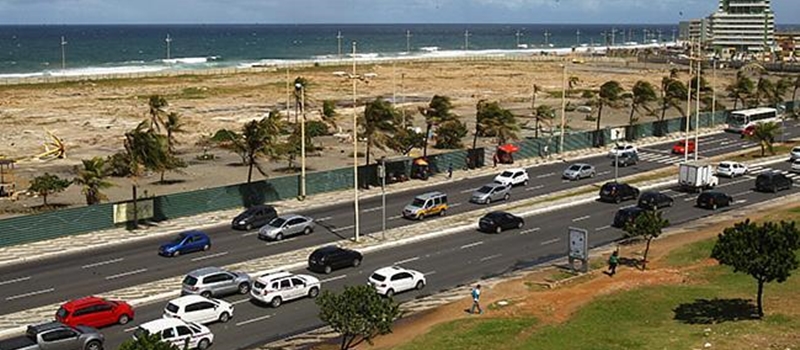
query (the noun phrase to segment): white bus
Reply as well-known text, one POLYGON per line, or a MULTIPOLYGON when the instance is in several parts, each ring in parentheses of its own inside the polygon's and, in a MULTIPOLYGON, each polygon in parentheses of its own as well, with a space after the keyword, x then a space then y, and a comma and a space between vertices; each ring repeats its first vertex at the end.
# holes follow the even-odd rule
POLYGON ((737 132, 742 132, 749 127, 756 125, 757 123, 776 122, 780 122, 778 110, 774 108, 762 107, 749 109, 733 111, 727 118, 727 130, 737 132))

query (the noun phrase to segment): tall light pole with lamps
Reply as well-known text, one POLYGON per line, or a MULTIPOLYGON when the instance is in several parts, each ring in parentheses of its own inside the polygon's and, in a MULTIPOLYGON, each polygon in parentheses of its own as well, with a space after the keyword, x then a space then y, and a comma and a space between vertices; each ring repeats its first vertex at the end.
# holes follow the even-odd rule
POLYGON ((356 60, 356 50, 357 44, 354 40, 352 43, 353 69, 352 74, 348 77, 352 82, 353 110, 353 152, 354 198, 354 241, 358 243, 360 234, 359 219, 360 214, 359 207, 358 178, 358 138, 357 131, 358 127, 357 122, 357 80, 362 78, 357 75, 356 60))
POLYGON ((694 155, 694 160, 697 161, 698 160, 699 146, 699 122, 700 106, 701 82, 701 78, 702 56, 702 45, 699 45, 698 48, 697 72, 696 87, 696 101, 695 106, 696 110, 695 117, 695 138, 694 142, 695 146, 694 155))
POLYGON ((561 118, 561 123, 560 127, 561 129, 559 143, 559 154, 563 154, 563 153, 565 126, 566 121, 565 117, 566 109, 566 76, 567 62, 561 64, 562 70, 562 95, 561 118))
POLYGON ((686 128, 684 144, 684 162, 688 162, 688 144, 691 115, 691 99, 692 95, 691 82, 692 67, 694 51, 694 44, 693 39, 690 39, 690 44, 689 67, 689 72, 690 78, 687 90, 687 97, 686 120, 686 128))
POLYGON ((64 36, 62 36, 60 46, 61 44, 61 67, 63 71, 65 68, 65 61, 66 63, 65 56, 65 46, 67 45, 67 41, 66 41, 64 36))
POLYGON ((295 85, 295 90, 300 93, 301 99, 300 109, 301 119, 301 177, 300 196, 300 200, 304 200, 306 197, 306 155, 305 132, 306 115, 305 110, 305 90, 303 85, 298 81, 295 85))

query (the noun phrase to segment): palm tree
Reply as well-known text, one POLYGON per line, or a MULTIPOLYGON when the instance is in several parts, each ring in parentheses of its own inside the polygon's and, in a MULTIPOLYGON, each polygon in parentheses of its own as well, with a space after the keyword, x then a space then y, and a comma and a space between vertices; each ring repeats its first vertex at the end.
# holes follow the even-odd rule
POLYGON ((650 103, 658 100, 658 97, 654 87, 649 82, 640 80, 636 82, 631 91, 631 110, 629 118, 629 125, 634 125, 634 113, 637 112, 641 113, 640 108, 649 113, 653 113, 649 106, 650 103))
POLYGON ((784 96, 786 96, 788 92, 793 86, 793 82, 789 78, 783 77, 778 80, 774 85, 773 90, 770 101, 771 105, 775 106, 784 102, 784 96))
POLYGON ((541 120, 548 120, 552 121, 555 117, 555 111, 553 107, 546 105, 541 105, 536 108, 534 115, 535 121, 535 133, 534 137, 537 138, 539 137, 539 125, 541 120))
POLYGON ((613 80, 605 83, 600 87, 599 96, 599 103, 598 114, 596 124, 596 130, 599 131, 600 129, 602 113, 603 107, 606 105, 610 107, 615 106, 620 99, 622 94, 624 90, 618 82, 613 80))
POLYGON ((113 187, 113 184, 104 180, 109 174, 109 170, 103 157, 95 157, 94 158, 81 160, 84 168, 80 169, 76 166, 77 175, 72 182, 82 186, 82 192, 85 196, 87 205, 94 205, 99 203, 103 200, 107 200, 107 196, 100 191, 103 189, 113 187))
POLYGON ((175 134, 187 132, 184 128, 185 124, 179 114, 175 112, 171 112, 167 114, 167 118, 164 125, 167 135, 168 149, 169 147, 170 152, 174 153, 174 146, 177 142, 174 138, 175 134))
POLYGON ((494 116, 494 117, 482 120, 481 125, 482 132, 495 136, 497 141, 498 145, 502 145, 506 143, 510 140, 518 140, 519 138, 517 133, 520 129, 515 117, 509 110, 503 110, 503 112, 494 116))
POLYGON ((157 95, 152 95, 149 99, 148 104, 149 108, 150 124, 150 128, 160 132, 161 126, 165 123, 163 117, 165 113, 164 108, 168 106, 168 102, 163 96, 157 95))
POLYGON ((749 139, 758 142, 761 148, 761 157, 765 156, 767 149, 773 156, 775 153, 773 148, 773 144, 777 136, 781 131, 780 125, 773 122, 769 122, 756 124, 752 134, 745 136, 749 139))
POLYGON ((457 119, 457 116, 451 112, 453 107, 449 98, 445 96, 435 95, 432 99, 427 107, 420 107, 419 112, 425 117, 426 121, 425 143, 423 149, 423 157, 427 157, 427 151, 429 135, 433 125, 437 125, 448 121, 457 119))
POLYGON ((739 100, 743 106, 746 105, 746 101, 753 93, 755 89, 755 86, 752 80, 741 72, 738 72, 734 81, 724 89, 728 92, 726 96, 734 100, 734 104, 733 109, 736 110, 739 100))
POLYGON ((257 161, 259 157, 264 156, 272 158, 276 158, 278 149, 276 141, 279 134, 282 128, 282 123, 279 114, 273 111, 268 116, 257 121, 253 120, 245 124, 242 130, 241 137, 242 146, 245 152, 246 163, 248 166, 248 174, 247 183, 252 182, 252 171, 254 167, 263 175, 266 176, 266 172, 257 161))
POLYGON ((131 162, 131 170, 134 175, 139 175, 141 167, 149 170, 160 173, 160 183, 165 183, 165 172, 171 170, 176 170, 187 166, 183 160, 172 155, 169 149, 167 138, 165 135, 158 134, 154 129, 148 127, 149 121, 147 120, 141 123, 133 130, 125 134, 124 146, 131 162))
POLYGON ((381 97, 377 98, 365 106, 364 115, 359 120, 359 125, 363 131, 362 135, 366 140, 366 145, 365 164, 369 164, 370 154, 373 147, 384 150, 392 143, 391 139, 398 129, 395 123, 398 119, 399 114, 392 104, 381 97))
POLYGON ((678 110, 680 114, 685 116, 684 112, 681 108, 681 103, 686 100, 688 91, 685 85, 679 80, 669 77, 663 77, 661 84, 661 115, 659 119, 660 123, 664 121, 666 115, 666 111, 671 108, 678 110))
POLYGON ((797 90, 800 89, 800 74, 795 80, 793 84, 792 103, 793 111, 793 115, 795 118, 798 116, 798 112, 796 111, 800 110, 800 105, 798 105, 796 101, 797 90))
POLYGON ((762 101, 770 101, 774 100, 775 96, 775 84, 770 80, 762 77, 757 81, 755 93, 751 102, 751 106, 755 107, 761 105, 762 101))
POLYGON ((575 76, 570 76, 568 80, 568 86, 569 90, 573 90, 576 85, 581 81, 579 77, 575 76))

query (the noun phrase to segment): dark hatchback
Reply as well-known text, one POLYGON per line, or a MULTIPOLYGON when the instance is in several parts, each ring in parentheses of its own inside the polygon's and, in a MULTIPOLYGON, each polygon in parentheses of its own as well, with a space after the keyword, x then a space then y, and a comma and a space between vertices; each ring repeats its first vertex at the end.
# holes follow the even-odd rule
POLYGON ((599 195, 601 201, 619 203, 625 200, 633 199, 634 201, 639 195, 639 189, 625 183, 607 182, 601 187, 599 195))
POLYGON ((733 198, 725 193, 708 191, 709 192, 704 192, 699 195, 696 200, 696 205, 701 208, 703 208, 715 210, 720 207, 724 207, 728 206, 733 202, 733 198))
POLYGON ((613 227, 622 228, 628 223, 634 222, 638 216, 647 210, 639 207, 630 207, 618 210, 614 217, 612 225, 613 227))
POLYGON ((334 270, 346 267, 355 267, 359 266, 363 259, 363 255, 360 252, 335 246, 326 246, 317 249, 313 252, 311 254, 308 259, 308 269, 312 271, 328 274, 334 270))
POLYGON ((771 192, 775 193, 781 190, 786 190, 791 189, 793 183, 792 179, 789 178, 783 174, 778 172, 770 172, 768 173, 763 173, 758 175, 756 179, 755 186, 756 190, 762 192, 771 192))
POLYGON ((639 159, 637 153, 633 152, 625 152, 620 154, 616 157, 612 158, 612 166, 625 167, 637 164, 639 159))
POLYGON ((249 208, 235 217, 232 221, 232 228, 239 230, 250 230, 264 226, 277 216, 277 213, 274 207, 266 205, 258 205, 249 208))
POLYGON ((524 226, 524 219, 518 216, 505 212, 497 211, 495 212, 491 212, 482 217, 479 221, 479 229, 484 232, 500 233, 506 229, 521 228, 524 226))
POLYGON ((159 248, 159 255, 170 257, 175 257, 187 253, 198 251, 203 251, 208 250, 211 246, 211 241, 208 235, 200 231, 194 230, 181 233, 169 243, 162 244, 159 248))
POLYGON ((652 191, 648 191, 641 194, 638 201, 638 207, 651 210, 660 209, 666 207, 672 207, 674 204, 674 200, 669 196, 660 192, 652 191))

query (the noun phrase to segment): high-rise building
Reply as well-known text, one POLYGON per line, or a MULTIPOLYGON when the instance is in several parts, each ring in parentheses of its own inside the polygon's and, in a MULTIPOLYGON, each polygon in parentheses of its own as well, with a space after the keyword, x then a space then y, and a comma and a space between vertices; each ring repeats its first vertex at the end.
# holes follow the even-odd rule
POLYGON ((775 43, 774 38, 775 19, 770 4, 770 0, 720 0, 718 10, 710 16, 711 22, 711 30, 713 34, 712 45, 721 49, 733 49, 739 52, 771 50, 775 43))
POLYGON ((688 21, 683 21, 679 23, 679 37, 681 40, 699 42, 705 44, 710 43, 713 37, 709 18, 704 18, 700 19, 692 19, 688 21))

